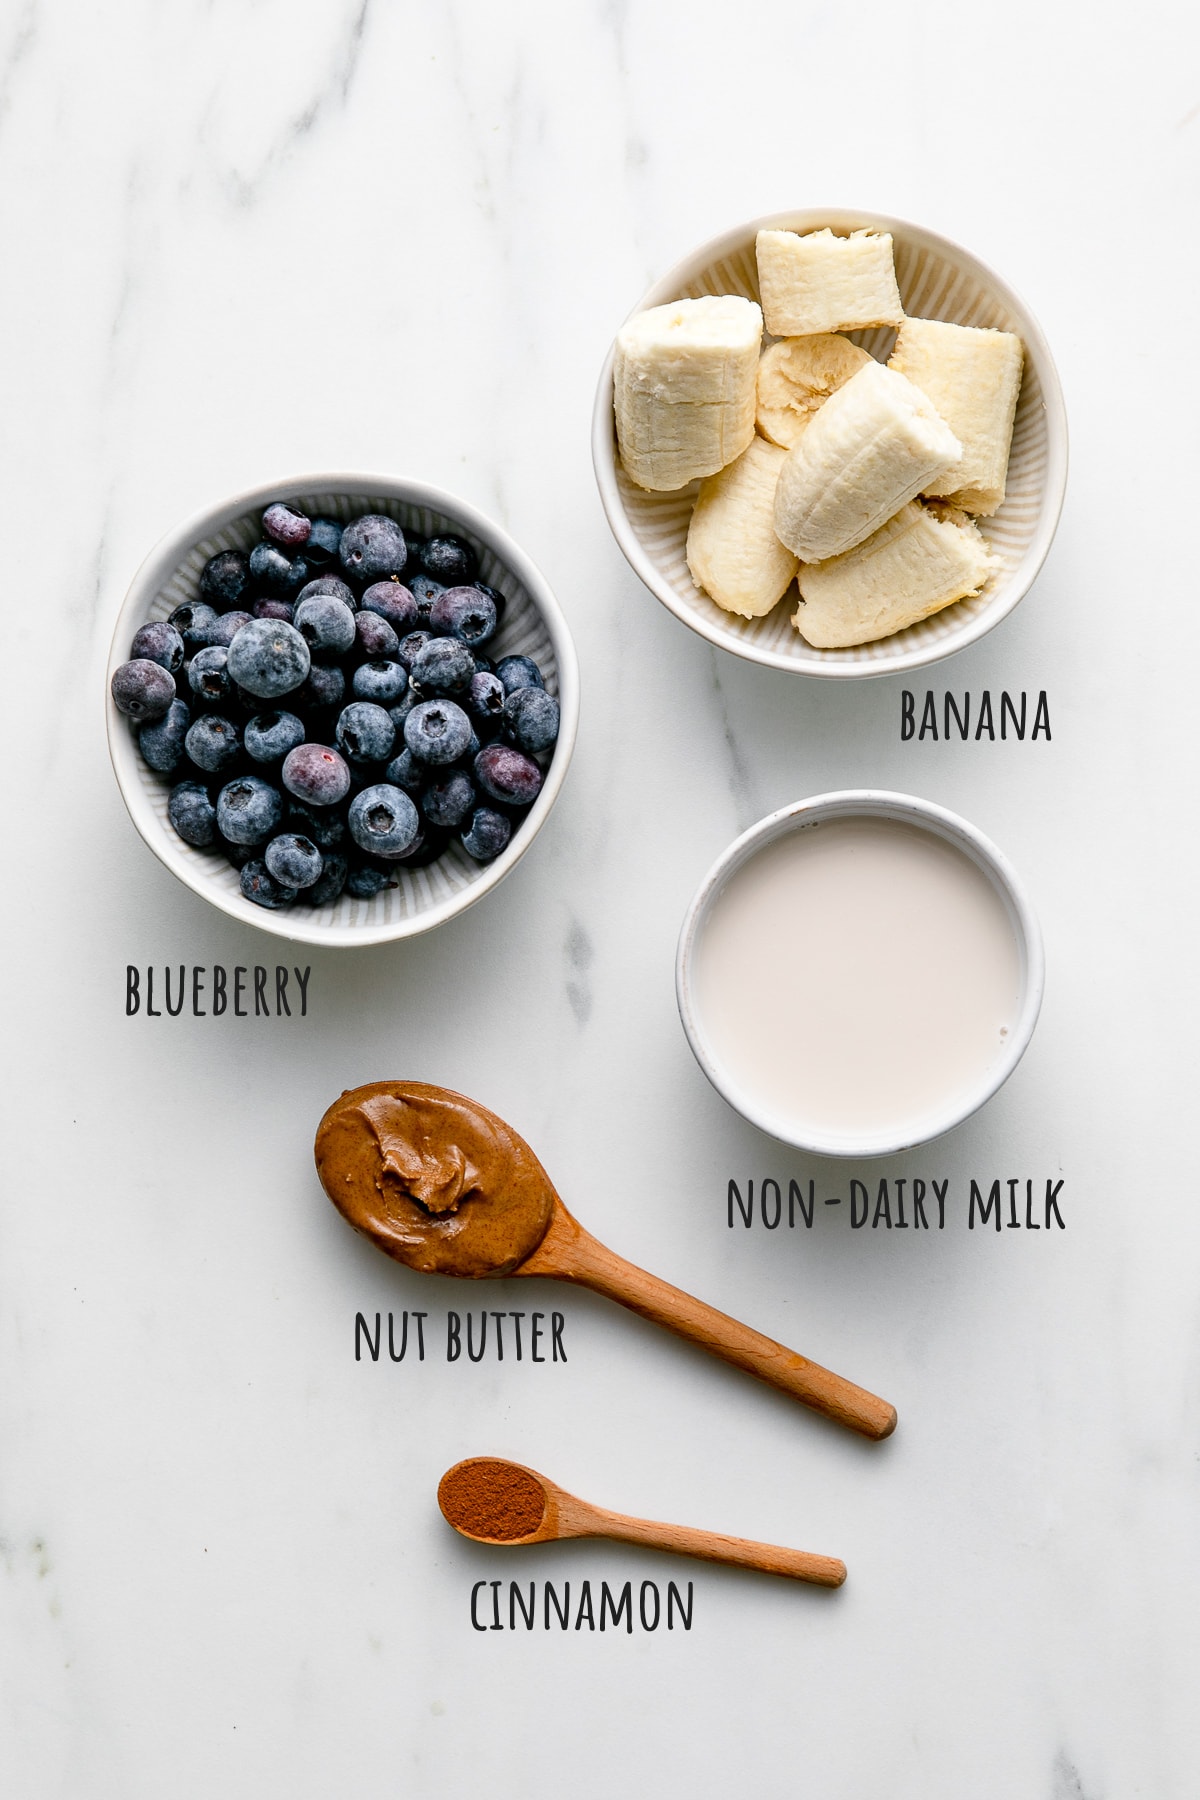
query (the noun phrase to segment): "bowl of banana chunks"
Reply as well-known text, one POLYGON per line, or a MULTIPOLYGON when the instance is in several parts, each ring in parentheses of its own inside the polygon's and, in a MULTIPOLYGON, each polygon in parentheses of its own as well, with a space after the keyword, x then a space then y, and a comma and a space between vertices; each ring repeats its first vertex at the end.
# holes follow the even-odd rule
POLYGON ((975 642, 1010 613, 1030 588, 1048 553, 1061 511, 1067 471, 1066 410, 1053 360, 1036 318, 1005 282, 965 249, 921 227, 877 214, 821 210, 778 214, 739 227, 695 251, 649 290, 622 327, 600 377, 593 422, 593 459, 602 503, 619 546, 641 580, 679 619, 711 642, 754 662, 818 677, 854 678, 902 672, 939 660, 975 642))

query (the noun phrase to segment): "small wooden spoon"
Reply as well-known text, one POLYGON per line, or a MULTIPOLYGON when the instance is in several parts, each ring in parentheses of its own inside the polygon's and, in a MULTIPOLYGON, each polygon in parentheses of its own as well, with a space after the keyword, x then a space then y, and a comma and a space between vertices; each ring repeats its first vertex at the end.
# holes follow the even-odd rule
POLYGON ((615 1513, 576 1498, 533 1469, 498 1458, 471 1458, 454 1465, 442 1478, 437 1493, 444 1518, 463 1536, 490 1545, 537 1544, 559 1539, 602 1537, 780 1575, 833 1588, 844 1583, 847 1571, 841 1559, 741 1539, 689 1527, 647 1521, 615 1513))
POLYGON ((896 1410, 884 1400, 622 1259, 590 1235, 567 1210, 529 1146, 494 1113, 451 1091, 415 1082, 376 1082, 345 1093, 328 1109, 318 1129, 315 1150, 318 1172, 328 1195, 349 1222, 391 1257, 419 1270, 470 1277, 543 1276, 591 1288, 868 1438, 884 1439, 896 1428, 896 1410))

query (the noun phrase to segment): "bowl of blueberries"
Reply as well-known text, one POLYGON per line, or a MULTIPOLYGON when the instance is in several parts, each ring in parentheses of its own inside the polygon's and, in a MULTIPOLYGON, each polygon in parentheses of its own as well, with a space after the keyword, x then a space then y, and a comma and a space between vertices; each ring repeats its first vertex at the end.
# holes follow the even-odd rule
POLYGON ((423 932, 468 908, 498 884, 529 847, 557 798, 574 743, 578 711, 578 667, 566 622, 544 577, 506 533, 462 500, 420 483, 363 475, 320 475, 270 483, 209 509, 166 537, 137 572, 117 620, 109 663, 108 738, 116 779, 135 826, 155 854, 188 886, 232 916, 294 940, 337 946, 375 943, 423 932))

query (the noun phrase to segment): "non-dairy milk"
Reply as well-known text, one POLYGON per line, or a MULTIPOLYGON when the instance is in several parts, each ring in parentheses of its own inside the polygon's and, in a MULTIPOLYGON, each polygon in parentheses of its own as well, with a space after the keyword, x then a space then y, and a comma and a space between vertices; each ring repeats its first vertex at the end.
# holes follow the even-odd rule
POLYGON ((701 1033, 721 1071, 747 1101, 799 1136, 900 1136, 978 1095, 1016 1023, 1020 1002, 1022 962, 1004 901, 986 875, 956 846, 926 830, 885 818, 861 817, 816 823, 771 842, 735 871, 710 907, 694 948, 694 997, 701 1033))

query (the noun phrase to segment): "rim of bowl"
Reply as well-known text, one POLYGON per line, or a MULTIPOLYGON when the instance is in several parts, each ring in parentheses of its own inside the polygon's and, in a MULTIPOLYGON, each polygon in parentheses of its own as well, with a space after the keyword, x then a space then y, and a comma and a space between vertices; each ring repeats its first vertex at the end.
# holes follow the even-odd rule
POLYGON ((130 818, 145 843, 179 880, 209 903, 239 921, 291 941, 336 948, 366 946, 423 934, 478 903, 506 877, 529 849, 553 807, 566 776, 577 734, 579 705, 578 663, 573 641, 560 605, 540 569, 503 528, 467 501, 437 486, 405 477, 342 471, 303 473, 257 484, 197 512, 165 534, 148 554, 133 577, 115 620, 107 665, 105 695, 107 741, 114 774, 130 818), (484 544, 516 575, 542 616, 553 645, 557 666, 560 727, 554 753, 536 801, 507 848, 459 893, 409 917, 380 926, 315 925, 292 911, 272 912, 198 879, 184 846, 160 822, 135 776, 141 767, 136 742, 111 697, 111 679, 134 630, 147 619, 151 603, 197 542, 283 495, 301 497, 308 493, 361 495, 421 507, 447 516, 484 544))
POLYGON ((614 339, 601 370, 593 411, 592 461, 602 506, 616 542, 639 579, 676 618, 714 645, 751 662, 818 679, 870 679, 932 665, 975 643, 1011 614, 1035 582, 1048 554, 1061 516, 1068 470, 1068 431, 1064 396, 1049 344, 1033 312, 1012 286, 978 256, 946 236, 899 217, 847 208, 813 208, 775 212, 726 231, 685 256, 647 290, 622 323, 647 309, 679 297, 680 289, 711 265, 739 250, 761 230, 880 229, 967 266, 1008 305, 1020 321, 1027 355, 1036 363, 1043 394, 1047 439, 1046 478, 1037 530, 1020 563, 986 609, 968 618, 949 644, 943 640, 866 665, 837 662, 803 665, 778 651, 764 649, 731 636, 688 606, 661 575, 630 525, 617 482, 613 389, 614 339))
POLYGON ((810 1153, 843 1158, 897 1154, 937 1138, 971 1117, 1003 1086, 1020 1061, 1032 1037, 1042 1002, 1045 974, 1041 929, 1020 876, 998 847, 967 820, 949 810, 915 796, 883 789, 836 790, 789 804, 762 819, 732 842, 710 867, 690 903, 681 929, 676 962, 676 995, 680 1017, 691 1049, 710 1084, 748 1121, 781 1142, 810 1153), (958 848, 988 879, 1004 905, 1016 941, 1021 969, 1021 1005, 1003 1052, 973 1093, 914 1122, 912 1131, 828 1133, 779 1118, 742 1089, 727 1072, 706 1037, 695 998, 694 958, 705 923, 731 876, 771 842, 834 818, 888 818, 925 830, 958 848))

